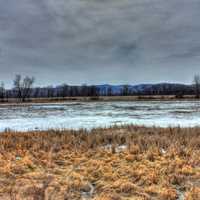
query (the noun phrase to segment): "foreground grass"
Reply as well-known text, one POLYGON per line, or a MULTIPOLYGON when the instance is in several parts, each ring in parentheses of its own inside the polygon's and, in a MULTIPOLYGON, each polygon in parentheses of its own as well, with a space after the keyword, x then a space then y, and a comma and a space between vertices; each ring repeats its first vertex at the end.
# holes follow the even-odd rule
POLYGON ((165 129, 157 128, 150 128, 131 126, 124 127, 115 127, 107 129, 95 129, 89 132, 83 130, 77 131, 58 131, 52 130, 45 132, 29 132, 25 133, 5 132, 0 135, 0 199, 5 200, 9 199, 24 200, 74 200, 78 199, 107 200, 143 200, 147 199, 173 200, 177 199, 194 200, 200 199, 200 128, 189 128, 185 129, 175 128, 169 128, 165 129))

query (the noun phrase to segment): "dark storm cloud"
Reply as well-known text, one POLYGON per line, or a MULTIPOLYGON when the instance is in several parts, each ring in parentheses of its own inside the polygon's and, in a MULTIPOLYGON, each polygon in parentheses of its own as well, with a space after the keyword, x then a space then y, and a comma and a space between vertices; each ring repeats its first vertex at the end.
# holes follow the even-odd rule
POLYGON ((119 83, 128 82, 133 83, 144 82, 169 81, 179 81, 186 82, 190 80, 189 74, 200 72, 199 64, 200 60, 200 25, 199 21, 200 15, 200 0, 194 0, 122 0, 22 0, 18 1, 8 0, 0 0, 0 79, 7 82, 13 77, 15 73, 32 74, 38 77, 38 83, 45 84, 62 82, 75 83, 98 83, 102 82, 119 83))

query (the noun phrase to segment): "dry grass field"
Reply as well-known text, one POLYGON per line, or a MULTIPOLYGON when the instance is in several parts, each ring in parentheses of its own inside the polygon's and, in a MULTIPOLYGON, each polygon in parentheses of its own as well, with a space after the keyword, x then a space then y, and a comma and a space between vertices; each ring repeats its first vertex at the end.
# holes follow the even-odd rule
POLYGON ((44 132, 29 132, 25 133, 15 132, 5 132, 0 134, 0 200, 76 200, 80 199, 85 200, 171 200, 200 200, 200 128, 149 128, 133 126, 123 126, 104 129, 95 129, 89 132, 84 130, 76 131, 65 130, 61 131, 51 130, 44 132))

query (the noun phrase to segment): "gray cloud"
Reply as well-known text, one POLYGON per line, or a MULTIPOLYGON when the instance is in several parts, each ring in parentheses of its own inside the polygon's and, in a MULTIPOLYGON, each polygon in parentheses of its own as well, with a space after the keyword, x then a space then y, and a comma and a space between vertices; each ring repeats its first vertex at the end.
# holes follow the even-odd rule
POLYGON ((16 73, 31 74, 36 76, 39 84, 45 84, 65 82, 74 84, 87 83, 123 83, 127 82, 131 83, 148 82, 171 81, 190 82, 194 73, 200 72, 199 64, 200 60, 200 26, 199 22, 200 14, 200 0, 194 0, 125 0, 61 0, 57 1, 53 0, 22 0, 18 1, 8 0, 0 0, 0 79, 8 83, 16 73))

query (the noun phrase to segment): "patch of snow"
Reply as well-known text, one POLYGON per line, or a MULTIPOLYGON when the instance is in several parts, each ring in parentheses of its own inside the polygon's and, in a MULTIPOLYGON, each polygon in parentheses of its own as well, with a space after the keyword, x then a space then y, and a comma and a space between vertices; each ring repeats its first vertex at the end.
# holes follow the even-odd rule
POLYGON ((200 125, 200 103, 196 101, 144 101, 122 102, 88 102, 87 103, 81 102, 53 103, 38 104, 16 105, 17 106, 4 105, 0 110, 0 131, 4 131, 6 129, 10 129, 20 131, 35 130, 58 129, 81 129, 79 128, 90 129, 100 127, 108 127, 114 125, 130 124, 150 126, 168 127, 169 126, 191 127, 200 125))

